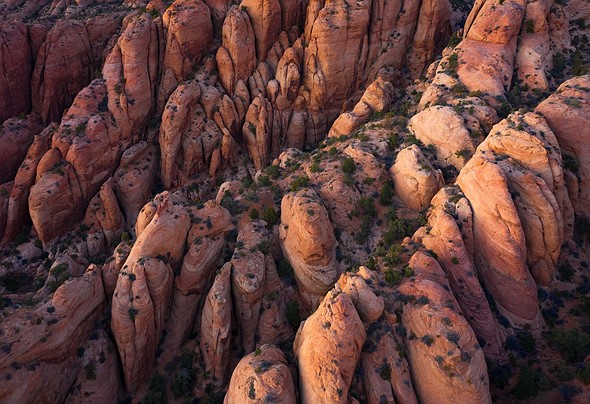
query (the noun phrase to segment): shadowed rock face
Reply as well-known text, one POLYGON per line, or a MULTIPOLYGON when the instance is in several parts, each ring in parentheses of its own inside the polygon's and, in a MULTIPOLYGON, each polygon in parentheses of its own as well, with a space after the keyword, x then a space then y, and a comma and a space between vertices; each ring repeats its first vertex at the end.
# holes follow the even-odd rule
POLYGON ((216 59, 219 71, 220 80, 226 91, 230 94, 234 93, 235 87, 239 80, 246 81, 256 67, 256 52, 254 32, 248 14, 240 9, 238 6, 233 6, 228 12, 223 24, 222 33, 222 45, 217 52, 216 59))
POLYGON ((83 23, 66 21, 61 20, 50 30, 44 43, 39 51, 31 83, 32 91, 32 105, 40 114, 43 121, 48 122, 59 121, 63 112, 72 102, 75 96, 91 79, 93 72, 94 58, 88 33, 83 23))
POLYGON ((34 184, 38 165, 43 155, 49 150, 51 137, 57 126, 55 125, 49 125, 38 135, 34 139, 29 149, 23 162, 19 168, 14 179, 14 184, 6 210, 6 227, 2 243, 8 243, 17 235, 24 224, 29 217, 28 198, 31 186, 34 184))
POLYGON ((207 293, 225 245, 224 233, 232 229, 231 216, 226 210, 213 201, 208 201, 202 209, 193 211, 191 219, 193 223, 188 233, 187 242, 187 251, 183 259, 178 276, 175 278, 174 297, 167 329, 166 345, 179 347, 189 335, 195 326, 197 315, 202 305, 203 300, 207 299, 205 304, 210 305, 217 301, 217 297, 209 303, 212 298, 208 297, 207 293))
POLYGON ((3 163, 0 169, 0 182, 7 182, 15 176, 21 163, 27 154, 27 150, 32 143, 35 136, 41 132, 40 124, 36 115, 32 114, 24 118, 13 118, 9 119, 4 122, 0 131, 0 136, 3 142, 3 146, 0 153, 3 163))
POLYGON ((33 68, 32 55, 28 38, 28 29, 26 25, 20 22, 3 24, 0 28, 0 59, 3 61, 0 68, 0 92, 2 95, 0 102, 0 122, 5 120, 20 113, 29 113, 31 108, 31 87, 30 82, 33 68))
POLYGON ((133 143, 154 107, 154 95, 157 67, 156 27, 148 15, 144 14, 127 18, 124 23, 124 31, 106 60, 103 70, 104 79, 94 81, 77 95, 67 114, 52 139, 51 161, 55 161, 44 176, 38 175, 29 197, 31 217, 42 241, 47 244, 80 219, 85 207, 101 186, 115 170, 124 150, 133 143), (95 153, 99 148, 103 153, 95 153), (68 174, 61 176, 60 171, 68 174), (55 193, 52 188, 60 190, 55 193))

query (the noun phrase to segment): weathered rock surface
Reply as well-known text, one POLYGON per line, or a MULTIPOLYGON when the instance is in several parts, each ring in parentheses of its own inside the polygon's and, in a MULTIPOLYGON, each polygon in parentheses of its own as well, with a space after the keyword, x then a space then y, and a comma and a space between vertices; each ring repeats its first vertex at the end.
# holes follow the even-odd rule
POLYGON ((299 374, 299 389, 302 402, 310 402, 325 403, 329 402, 346 403, 349 389, 357 362, 360 357, 366 334, 363 324, 348 294, 331 291, 324 298, 315 312, 303 322, 298 331, 294 343, 294 351, 298 362, 299 374))
POLYGON ((256 343, 256 334, 260 317, 262 301, 265 290, 266 276, 265 255, 261 247, 264 243, 268 243, 268 234, 262 223, 249 223, 238 233, 237 245, 231 260, 232 266, 232 290, 237 320, 240 328, 243 348, 247 352, 254 350, 256 343))
POLYGON ((536 112, 542 114, 553 131, 558 142, 565 162, 566 169, 576 171, 576 175, 579 179, 575 187, 568 185, 568 191, 576 214, 588 217, 590 210, 590 153, 587 140, 590 135, 590 129, 587 124, 587 115, 590 110, 590 76, 586 75, 568 80, 561 85, 556 92, 544 101, 537 107, 536 112))
POLYGON ((415 115, 410 119, 409 128, 418 140, 422 141, 426 146, 433 145, 438 159, 442 165, 451 165, 460 170, 474 153, 477 145, 465 126, 464 120, 453 108, 446 106, 435 106, 426 109, 415 115))
POLYGON ((33 108, 38 112, 44 122, 58 122, 61 118, 64 111, 73 101, 77 93, 87 85, 93 77, 94 56, 92 51, 91 44, 86 27, 82 22, 66 20, 59 20, 49 32, 38 54, 31 82, 33 108))
POLYGON ((390 169, 390 174, 393 181, 396 193, 406 206, 414 210, 420 211, 424 209, 429 205, 432 198, 444 184, 444 179, 440 170, 434 169, 430 163, 423 154, 417 145, 413 145, 401 150, 398 154, 394 164, 390 169))
POLYGON ((479 280, 473 261, 473 256, 468 249, 462 233, 471 233, 466 228, 471 225, 471 221, 463 221, 459 216, 459 210, 461 205, 468 202, 460 193, 458 189, 448 187, 440 191, 433 201, 433 206, 428 219, 428 227, 419 229, 413 236, 428 249, 435 252, 438 262, 447 275, 454 296, 457 300, 465 318, 473 329, 486 355, 493 357, 499 357, 503 341, 499 326, 496 321, 479 280))
POLYGON ((135 226, 135 221, 141 209, 149 200, 152 194, 152 190, 156 180, 158 161, 157 150, 155 146, 144 141, 142 141, 133 145, 124 151, 119 162, 119 165, 113 177, 115 182, 114 190, 122 212, 125 217, 126 230, 132 231, 135 226))
POLYGON ((402 323, 411 337, 406 342, 409 362, 416 392, 421 402, 432 403, 462 401, 466 402, 491 403, 487 370, 483 353, 470 326, 458 310, 456 301, 449 289, 448 281, 436 260, 419 251, 413 255, 409 265, 415 270, 415 277, 402 281, 398 290, 406 296, 414 297, 405 304, 401 317, 402 323))
POLYGON ((212 377, 212 384, 216 390, 222 388, 227 379, 228 368, 231 343, 232 316, 233 314, 231 284, 231 263, 226 263, 217 276, 206 298, 202 314, 200 329, 200 352, 203 358, 205 369, 212 377))
POLYGON ((60 236, 67 228, 71 228, 83 215, 82 207, 84 203, 80 186, 74 168, 68 163, 63 161, 61 153, 56 147, 46 153, 41 159, 38 166, 36 184, 30 189, 29 200, 29 210, 32 221, 40 240, 46 244, 60 236))
POLYGON ((184 209, 166 198, 158 207, 155 215, 137 239, 121 271, 113 297, 111 316, 111 327, 121 360, 126 387, 130 391, 135 391, 149 372, 155 356, 155 352, 168 315, 172 299, 174 274, 173 270, 179 267, 185 248, 185 242, 190 225, 190 218, 184 209), (139 351, 144 353, 141 355, 135 355, 139 351))
POLYGON ((54 124, 47 127, 38 135, 36 135, 29 149, 14 178, 14 183, 6 209, 6 226, 2 243, 7 243, 13 239, 21 230, 25 222, 29 218, 28 199, 30 188, 35 182, 38 164, 41 158, 49 149, 51 142, 51 137, 57 126, 54 124))
POLYGON ((162 84, 159 97, 164 100, 168 97, 178 84, 186 78, 202 60, 204 55, 209 49, 212 44, 213 36, 213 29, 210 9, 202 0, 175 0, 162 16, 164 28, 167 30, 166 43, 161 70, 162 74, 162 84))
POLYGON ((398 402, 411 404, 418 403, 409 368, 400 338, 396 336, 393 328, 388 324, 381 324, 377 323, 367 329, 367 339, 361 355, 361 362, 363 370, 363 382, 367 396, 367 402, 374 404, 382 402, 384 397, 388 402, 398 402))
POLYGON ((302 190, 284 195, 281 205, 280 243, 284 254, 294 269, 295 275, 300 291, 306 305, 314 307, 335 282, 338 274, 335 253, 335 239, 332 226, 325 208, 314 190, 302 190))
POLYGON ((112 402, 117 400, 121 391, 120 379, 117 356, 115 352, 113 344, 107 334, 103 330, 93 331, 89 339, 83 347, 82 367, 65 401, 67 403, 74 403, 82 401, 90 403, 98 403, 112 402))
POLYGON ((283 403, 292 404, 297 403, 294 383, 285 356, 281 350, 271 345, 262 345, 258 351, 250 353, 240 361, 234 371, 224 400, 225 404, 236 403, 255 403, 272 400, 283 403))
POLYGON ((237 5, 233 5, 229 10, 223 24, 222 33, 222 46, 217 50, 216 58, 219 74, 220 81, 227 93, 234 94, 237 85, 240 80, 245 81, 248 79, 256 67, 256 58, 255 35, 248 14, 240 9, 237 5))
POLYGON ((3 326, 3 343, 11 345, 11 351, 0 353, 0 368, 4 368, 15 362, 43 361, 52 362, 57 362, 75 354, 77 349, 83 344, 94 326, 94 322, 100 318, 106 301, 100 273, 94 269, 80 277, 67 282, 57 289, 51 299, 39 307, 31 311, 32 317, 41 318, 40 322, 34 321, 27 317, 24 309, 20 312, 15 313, 16 321, 6 322, 3 326), (48 311, 49 306, 53 308, 48 311), (46 341, 41 343, 41 339, 46 341))
POLYGON ((333 124, 328 134, 329 137, 337 137, 351 134, 361 127, 361 125, 369 121, 373 113, 380 113, 388 110, 391 104, 393 96, 393 86, 389 81, 385 81, 383 78, 379 77, 368 86, 363 95, 352 111, 340 114, 333 124))
POLYGON ((4 122, 0 131, 0 139, 2 142, 2 148, 0 148, 0 158, 3 162, 0 168, 0 184, 14 179, 20 165, 26 156, 28 148, 32 143, 35 137, 41 130, 40 123, 35 113, 23 118, 17 117, 9 119, 4 122))
POLYGON ((191 215, 192 225, 188 233, 187 243, 188 249, 183 259, 178 276, 175 279, 174 297, 167 327, 167 333, 166 344, 176 347, 180 346, 188 336, 194 327, 198 312, 202 305, 202 301, 207 295, 207 291, 211 284, 225 245, 224 233, 233 229, 230 213, 214 201, 207 201, 202 209, 192 210, 191 215))
POLYGON ((79 92, 52 139, 52 150, 42 158, 42 162, 47 159, 55 166, 61 164, 65 168, 41 175, 38 170, 36 183, 31 189, 29 204, 31 217, 42 242, 47 243, 71 228, 72 224, 81 219, 86 206, 102 185, 114 172, 119 159, 125 149, 133 143, 142 132, 155 105, 155 90, 158 62, 157 28, 148 13, 128 16, 123 23, 123 32, 105 62, 103 73, 104 79, 97 79, 79 92), (66 175, 59 176, 59 171, 66 171, 66 175), (52 191, 59 188, 59 192, 52 191), (52 157, 47 157, 50 152, 52 157))
POLYGON ((112 187, 112 180, 105 182, 99 191, 90 203, 84 219, 84 223, 89 229, 87 240, 88 249, 91 256, 97 255, 106 248, 118 244, 125 226, 125 220, 121 211, 112 187))
POLYGON ((413 41, 408 56, 408 66, 414 78, 421 77, 431 60, 447 45, 451 32, 450 16, 451 10, 451 6, 449 0, 432 0, 420 2, 420 10, 413 36, 413 41))
POLYGON ((474 7, 467 20, 464 31, 464 39, 455 49, 454 53, 458 56, 455 70, 461 83, 466 86, 469 91, 480 91, 488 96, 486 100, 493 104, 493 96, 503 97, 511 82, 517 45, 517 41, 525 12, 526 2, 519 0, 510 0, 498 5, 488 1, 479 3, 480 7, 474 7))
POLYGON ((28 30, 26 25, 21 22, 15 22, 3 24, 0 28, 0 59, 2 63, 0 67, 0 93, 3 95, 0 100, 0 123, 9 117, 24 113, 29 113, 31 108, 31 87, 30 83, 33 67, 32 54, 28 39, 28 30))
POLYGON ((563 220, 563 226, 559 231, 561 239, 568 239, 572 237, 574 215, 572 206, 565 183, 563 161, 559 144, 553 132, 545 120, 537 114, 529 113, 523 114, 515 113, 493 127, 485 141, 478 147, 478 151, 488 151, 494 154, 508 156, 524 167, 538 175, 543 179, 555 197, 560 209, 560 221, 563 220))
POLYGON ((243 8, 250 18, 254 35, 256 39, 256 52, 257 58, 260 62, 265 59, 269 51, 274 44, 282 30, 281 15, 281 5, 279 0, 242 0, 239 7, 243 8))
POLYGON ((365 324, 369 325, 378 319, 383 314, 384 308, 384 302, 383 297, 377 295, 372 291, 367 282, 372 283, 370 272, 366 267, 360 267, 356 275, 349 272, 342 274, 337 283, 337 290, 347 294, 351 299, 360 317, 365 324))
POLYGON ((475 265, 486 287, 492 295, 499 309, 514 323, 538 326, 539 312, 537 292, 535 283, 526 265, 526 241, 521 222, 509 191, 507 177, 499 166, 479 156, 474 156, 457 177, 457 183, 470 203, 473 211, 473 228, 475 248, 475 265))
POLYGON ((311 145, 317 143, 337 117, 349 95, 355 92, 359 87, 366 57, 367 47, 367 29, 370 17, 368 3, 360 2, 346 5, 332 2, 317 2, 308 7, 304 36, 307 46, 304 53, 303 70, 303 83, 309 90, 307 133, 307 143, 311 145))

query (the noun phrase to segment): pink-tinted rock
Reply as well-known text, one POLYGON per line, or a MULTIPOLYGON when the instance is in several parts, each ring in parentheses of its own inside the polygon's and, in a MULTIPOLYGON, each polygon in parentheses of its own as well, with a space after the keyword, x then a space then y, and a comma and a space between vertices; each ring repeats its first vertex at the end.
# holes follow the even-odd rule
POLYGON ((2 62, 0 68, 0 94, 2 94, 0 101, 0 122, 12 116, 22 113, 29 113, 31 108, 31 90, 30 81, 33 68, 32 52, 29 45, 27 27, 21 22, 15 22, 3 24, 0 28, 0 59, 2 62))
POLYGON ((59 20, 49 32, 44 43, 39 51, 31 83, 33 108, 38 112, 44 122, 58 122, 61 118, 64 111, 72 102, 77 94, 92 79, 94 60, 91 45, 85 25, 81 22, 66 20, 59 20))
POLYGON ((270 399, 287 404, 295 404, 297 400, 293 379, 284 354, 281 350, 271 345, 262 345, 259 351, 251 353, 243 358, 238 364, 234 371, 224 400, 224 404, 251 403, 259 403, 270 399))
POLYGON ((357 362, 360 357, 362 348, 366 335, 364 326, 349 296, 345 293, 338 293, 332 290, 325 297, 316 311, 301 324, 297 333, 294 343, 294 352, 298 362, 299 374, 299 389, 302 402, 323 402, 346 403, 349 389, 357 362))
POLYGON ((279 229, 281 246, 284 254, 294 269, 295 277, 298 283, 300 292, 306 305, 313 307, 317 305, 322 297, 335 283, 338 274, 335 253, 336 242, 331 223, 325 208, 314 190, 301 190, 294 193, 290 193, 283 197, 281 205, 281 225, 279 229))

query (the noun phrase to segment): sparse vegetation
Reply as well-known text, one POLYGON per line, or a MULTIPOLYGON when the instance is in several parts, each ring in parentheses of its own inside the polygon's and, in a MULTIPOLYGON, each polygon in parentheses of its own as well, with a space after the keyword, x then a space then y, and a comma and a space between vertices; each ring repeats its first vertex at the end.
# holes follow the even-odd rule
POLYGON ((307 187, 309 183, 309 178, 306 176, 302 175, 295 178, 291 183, 290 188, 292 192, 294 192, 301 188, 307 187))
POLYGON ((150 379, 149 388, 147 392, 144 396, 141 401, 142 404, 160 404, 166 402, 166 379, 159 373, 157 372, 152 375, 150 379))

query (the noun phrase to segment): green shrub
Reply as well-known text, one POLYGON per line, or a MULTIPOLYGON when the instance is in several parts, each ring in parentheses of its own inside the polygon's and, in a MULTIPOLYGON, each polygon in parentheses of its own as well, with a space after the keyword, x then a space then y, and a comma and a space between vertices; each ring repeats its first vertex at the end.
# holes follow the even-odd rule
POLYGON ((535 373, 532 369, 528 367, 522 368, 516 385, 512 391, 513 395, 518 399, 521 400, 536 396, 538 393, 538 389, 535 382, 535 373))
POLYGON ((350 158, 345 158, 343 161, 341 166, 344 173, 351 174, 355 172, 356 170, 356 165, 354 159, 350 158))
POLYGON ((258 179, 258 184, 263 187, 270 186, 272 183, 269 176, 267 175, 260 175, 258 179))
POLYGON ((520 331, 516 333, 516 336, 522 348, 529 354, 535 352, 536 342, 532 334, 528 331, 520 331))
POLYGON ((572 71, 574 75, 579 76, 584 75, 588 73, 588 68, 586 64, 584 62, 581 52, 577 49, 572 55, 571 57, 572 71))
POLYGON ((408 236, 414 232, 416 226, 411 220, 398 218, 396 211, 392 209, 388 214, 389 221, 388 224, 387 229, 383 236, 383 240, 386 245, 392 244, 394 241, 403 239, 404 237, 408 236))
POLYGON ((383 364, 379 369, 379 373, 382 380, 390 380, 392 371, 391 366, 387 362, 385 358, 383 364))
POLYGON ((389 135, 387 140, 388 148, 391 151, 393 151, 398 147, 399 143, 399 137, 397 134, 393 133, 389 135))
POLYGON ((562 262, 557 267, 559 275, 559 280, 566 282, 572 282, 575 272, 574 268, 567 262, 562 262))
POLYGON ((290 301, 287 305, 287 318, 289 323, 295 332, 298 330, 301 322, 299 310, 299 304, 297 301, 293 300, 294 301, 290 301))
POLYGON ((187 368, 181 368, 176 374, 175 378, 172 384, 172 390, 173 396, 177 399, 191 392, 192 390, 192 381, 193 377, 192 370, 187 368))
POLYGON ((590 336, 577 329, 569 330, 554 329, 546 334, 549 344, 558 350, 569 363, 575 363, 583 361, 590 351, 590 336))
POLYGON ((461 42, 462 38, 458 31, 455 32, 454 31, 450 38, 447 47, 455 48, 460 42, 461 42))
POLYGON ((448 64, 449 70, 453 73, 455 73, 458 67, 458 54, 454 52, 450 54, 448 60, 448 64))
POLYGON ((553 67, 551 71, 551 75, 556 78, 561 78, 563 77, 563 73, 567 65, 567 62, 565 58, 561 52, 556 52, 553 56, 553 67))
POLYGON ((576 375, 577 377, 583 384, 588 385, 590 384, 590 362, 584 362, 582 366, 577 370, 576 375))
POLYGON ((382 187, 380 193, 380 203, 385 206, 387 206, 391 205, 393 196, 393 188, 389 183, 385 183, 382 187))
POLYGON ((266 172, 271 179, 278 179, 280 176, 280 171, 278 166, 274 165, 270 166, 266 169, 266 172))
POLYGON ((290 189, 294 192, 301 188, 307 187, 309 183, 309 178, 306 176, 298 176, 291 182, 290 189))
POLYGON ((578 174, 579 170, 579 164, 577 160, 573 157, 569 155, 564 153, 563 156, 563 167, 575 174, 578 174))
POLYGON ((132 322, 134 322, 136 317, 138 313, 138 310, 135 308, 129 308, 128 311, 129 318, 130 318, 132 322))
POLYGON ((256 208, 252 208, 249 214, 249 217, 253 220, 255 220, 259 218, 260 216, 258 210, 256 208))
POLYGON ((401 280, 402 276, 400 272, 396 270, 392 269, 389 269, 385 271, 385 279, 387 283, 391 286, 397 285, 401 280))
POLYGON ((280 215, 274 208, 270 207, 264 207, 262 210, 261 218, 267 223, 267 228, 269 229, 276 225, 280 223, 280 215))
POLYGON ((96 380, 96 367, 94 362, 90 361, 87 365, 84 366, 85 376, 86 380, 96 380))
POLYGON ((554 383, 540 370, 535 370, 525 365, 521 370, 518 381, 515 387, 513 388, 512 393, 517 399, 522 400, 537 396, 540 392, 548 390, 554 387, 554 383))
POLYGON ((166 382, 164 377, 159 373, 157 372, 152 375, 150 379, 149 388, 147 392, 144 396, 141 401, 142 404, 161 404, 166 402, 166 390, 165 386, 166 382))
POLYGON ((422 342, 429 347, 433 345, 435 341, 433 337, 429 335, 424 335, 421 339, 422 342))

